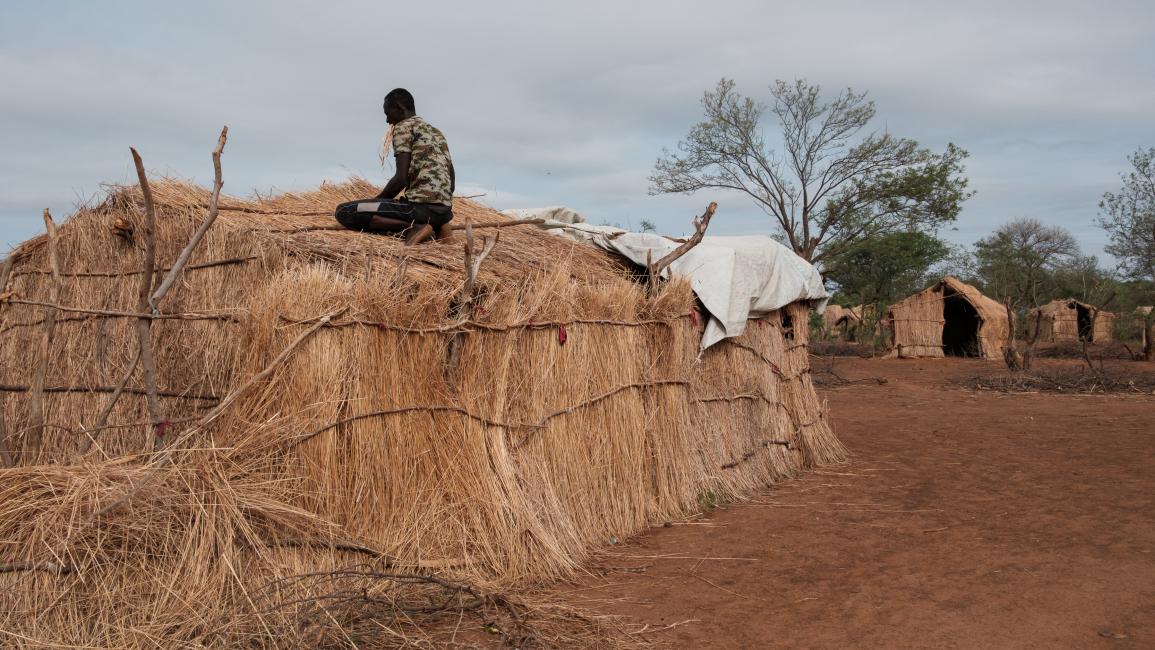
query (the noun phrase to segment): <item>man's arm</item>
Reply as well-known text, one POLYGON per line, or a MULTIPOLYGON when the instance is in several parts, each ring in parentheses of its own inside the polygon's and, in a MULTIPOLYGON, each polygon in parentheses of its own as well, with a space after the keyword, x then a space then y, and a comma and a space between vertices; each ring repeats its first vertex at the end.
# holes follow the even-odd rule
POLYGON ((398 153, 395 158, 396 166, 396 170, 395 174, 376 198, 383 199, 394 199, 406 188, 411 158, 411 154, 407 152, 403 153, 398 153))
POLYGON ((455 190, 455 170, 451 159, 449 164, 450 182, 450 194, 452 195, 455 190))

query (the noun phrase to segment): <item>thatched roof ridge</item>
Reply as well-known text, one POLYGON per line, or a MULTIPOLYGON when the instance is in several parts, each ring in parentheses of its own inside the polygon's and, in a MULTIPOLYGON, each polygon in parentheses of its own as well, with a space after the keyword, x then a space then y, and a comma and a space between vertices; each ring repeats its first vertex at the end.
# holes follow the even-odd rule
POLYGON ((1005 307, 1000 303, 982 293, 979 289, 952 276, 946 276, 938 284, 943 287, 948 287, 956 293, 963 295, 976 309, 984 320, 997 318, 1000 314, 1005 321, 1005 307))
MULTIPOLYGON (((400 238, 356 232, 345 229, 334 221, 333 212, 338 203, 374 196, 377 189, 363 179, 355 178, 343 183, 324 183, 314 190, 243 199, 224 195, 220 200, 220 214, 214 228, 253 237, 297 255, 339 261, 360 257, 394 258, 405 257, 432 269, 442 268, 458 274, 463 236, 450 243, 435 242, 417 247, 406 247, 400 238)), ((507 280, 522 278, 528 270, 549 268, 560 258, 572 259, 585 277, 622 277, 622 263, 613 256, 554 237, 530 227, 501 229, 502 244, 488 259, 482 273, 507 280)), ((152 192, 159 211, 188 212, 199 218, 207 209, 211 193, 205 188, 180 180, 166 179, 152 184, 152 192)), ((508 217, 471 199, 459 198, 454 201, 454 223, 494 224, 509 221, 508 217)), ((137 210, 144 202, 139 186, 113 186, 106 200, 91 211, 97 214, 137 210)), ((477 229, 478 236, 496 231, 477 229)))

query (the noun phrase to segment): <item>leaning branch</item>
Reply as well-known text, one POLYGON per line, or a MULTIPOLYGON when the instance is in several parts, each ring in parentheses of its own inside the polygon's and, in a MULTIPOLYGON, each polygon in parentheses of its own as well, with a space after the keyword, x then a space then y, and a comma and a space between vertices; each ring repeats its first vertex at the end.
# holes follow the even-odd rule
POLYGON ((115 388, 112 395, 99 414, 95 424, 82 443, 78 453, 81 456, 85 455, 96 441, 96 437, 106 426, 108 418, 120 397, 125 390, 141 358, 140 349, 137 353, 120 381, 115 388))
POLYGON ((221 163, 221 156, 227 140, 228 127, 224 126, 220 134, 217 145, 212 154, 215 181, 210 201, 208 214, 182 250, 177 259, 149 300, 149 312, 157 313, 157 307, 169 290, 177 277, 186 265, 193 251, 200 242, 217 217, 219 212, 218 205, 220 193, 223 186, 221 163))
MULTIPOLYGON (((247 380, 225 397, 208 413, 183 432, 169 447, 179 449, 179 443, 184 443, 195 434, 211 424, 244 393, 255 384, 265 381, 288 359, 303 342, 323 327, 334 317, 341 313, 337 312, 322 318, 292 341, 261 371, 247 380)), ((121 506, 152 485, 162 474, 160 470, 174 462, 175 454, 170 451, 162 455, 151 464, 151 475, 135 485, 126 493, 99 511, 98 516, 106 515, 121 506)))
POLYGON ((651 262, 648 257, 647 263, 649 278, 649 284, 651 291, 656 289, 661 273, 675 261, 684 255, 701 242, 708 226, 717 209, 717 202, 711 202, 703 214, 693 219, 694 233, 688 240, 677 248, 655 262, 651 262))

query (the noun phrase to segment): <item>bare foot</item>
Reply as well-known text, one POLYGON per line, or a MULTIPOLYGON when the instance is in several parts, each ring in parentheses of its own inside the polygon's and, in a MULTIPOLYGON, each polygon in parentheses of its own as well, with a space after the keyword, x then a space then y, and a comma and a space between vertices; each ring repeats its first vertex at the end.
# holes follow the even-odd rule
POLYGON ((406 241, 406 245, 411 246, 426 241, 432 236, 434 231, 432 225, 424 224, 417 227, 409 235, 406 241))

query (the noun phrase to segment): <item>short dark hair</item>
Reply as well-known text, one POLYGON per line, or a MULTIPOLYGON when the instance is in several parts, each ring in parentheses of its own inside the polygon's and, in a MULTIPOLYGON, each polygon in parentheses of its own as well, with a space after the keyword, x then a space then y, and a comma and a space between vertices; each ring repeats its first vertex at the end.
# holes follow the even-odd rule
POLYGON ((395 88, 388 93, 384 99, 385 106, 394 105, 412 112, 415 112, 414 98, 410 92, 403 88, 395 88))

